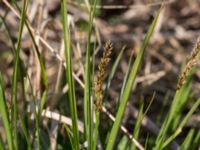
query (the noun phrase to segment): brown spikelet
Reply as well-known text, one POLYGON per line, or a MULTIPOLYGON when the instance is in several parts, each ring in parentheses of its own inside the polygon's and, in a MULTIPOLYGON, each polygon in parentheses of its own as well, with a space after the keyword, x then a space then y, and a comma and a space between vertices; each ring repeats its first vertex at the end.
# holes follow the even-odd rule
POLYGON ((177 90, 179 90, 184 84, 188 75, 196 63, 197 63, 200 52, 200 37, 199 37, 192 52, 191 56, 188 61, 182 73, 179 78, 179 80, 177 86, 177 90))
POLYGON ((98 66, 98 71, 95 83, 95 90, 96 102, 95 106, 96 104, 96 111, 100 111, 102 109, 103 93, 103 81, 105 76, 106 68, 106 67, 110 60, 110 56, 112 52, 113 46, 112 48, 112 43, 109 41, 108 41, 105 46, 104 49, 103 57, 102 57, 98 66))

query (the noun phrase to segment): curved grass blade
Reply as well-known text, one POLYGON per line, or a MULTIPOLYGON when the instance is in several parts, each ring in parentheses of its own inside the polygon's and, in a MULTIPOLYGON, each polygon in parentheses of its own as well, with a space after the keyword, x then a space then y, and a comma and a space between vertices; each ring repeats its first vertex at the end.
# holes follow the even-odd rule
POLYGON ((144 40, 141 48, 139 54, 138 54, 133 66, 130 73, 126 86, 123 93, 120 101, 121 101, 116 117, 116 119, 113 126, 111 130, 111 132, 106 149, 107 150, 112 150, 114 145, 115 140, 117 135, 122 117, 125 110, 126 106, 130 93, 132 89, 132 86, 135 80, 136 76, 137 73, 141 62, 144 55, 144 53, 149 42, 150 38, 152 34, 158 19, 160 12, 160 10, 155 17, 150 27, 144 40))

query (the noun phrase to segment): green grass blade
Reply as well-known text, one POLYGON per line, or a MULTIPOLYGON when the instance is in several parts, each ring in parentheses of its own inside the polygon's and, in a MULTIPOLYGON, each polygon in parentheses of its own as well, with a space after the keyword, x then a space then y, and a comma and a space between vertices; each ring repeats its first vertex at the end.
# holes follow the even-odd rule
POLYGON ((149 134, 148 134, 145 140, 145 145, 144 149, 147 150, 148 148, 149 138, 149 134))
POLYGON ((70 130, 67 125, 64 124, 64 127, 66 131, 68 137, 70 141, 70 143, 72 147, 72 149, 75 149, 73 143, 73 136, 70 130))
MULTIPOLYGON (((134 129, 133 136, 135 139, 138 139, 140 129, 141 125, 141 123, 143 116, 144 102, 142 102, 139 112, 137 117, 136 124, 134 129)), ((131 146, 131 150, 136 150, 136 147, 134 143, 132 143, 131 146)))
MULTIPOLYGON (((142 100, 142 103, 137 117, 136 124, 134 129, 133 136, 136 140, 138 139, 141 125, 143 119, 145 115, 146 115, 150 108, 154 100, 155 96, 155 92, 154 92, 146 109, 143 115, 144 102, 142 100)), ((131 150, 136 150, 136 147, 134 143, 132 143, 131 146, 131 150)))
POLYGON ((126 73, 123 80, 122 87, 120 93, 119 101, 118 104, 120 104, 120 101, 123 93, 126 86, 129 74, 131 70, 131 66, 133 62, 133 53, 132 53, 129 59, 127 72, 126 73))
MULTIPOLYGON (((94 124, 94 128, 93 141, 93 146, 92 150, 96 150, 97 146, 97 142, 99 133, 99 120, 100 122, 99 118, 100 120, 99 116, 99 112, 97 110, 95 113, 96 117, 96 121, 95 124, 93 123, 94 124)), ((97 37, 95 34, 95 41, 94 45, 92 62, 92 68, 91 66, 92 70, 92 77, 91 79, 93 80, 92 85, 93 89, 92 87, 92 97, 94 100, 95 96, 95 87, 94 89, 95 85, 95 81, 94 83, 95 75, 95 50, 97 47, 97 43, 96 41, 97 37)), ((92 103, 93 105, 93 102, 92 103)))
POLYGON ((4 147, 3 141, 1 135, 0 136, 0 150, 5 150, 5 145, 4 147))
MULTIPOLYGON (((143 117, 147 114, 150 109, 155 98, 156 92, 154 92, 147 107, 144 113, 143 117)), ((143 119, 143 118, 142 117, 142 119, 143 119)))
MULTIPOLYGON (((41 114, 44 108, 45 103, 47 94, 47 91, 44 91, 42 95, 40 107, 40 112, 41 114)), ((38 115, 41 116, 41 115, 42 114, 38 115)))
POLYGON ((144 40, 141 48, 139 54, 138 54, 133 66, 130 73, 126 86, 122 95, 122 99, 119 101, 121 101, 116 117, 116 119, 113 126, 111 130, 111 132, 107 146, 106 150, 112 150, 114 145, 114 144, 120 124, 124 111, 126 107, 127 102, 131 91, 132 90, 132 86, 135 80, 137 72, 139 68, 141 62, 144 55, 145 50, 149 42, 150 38, 152 34, 158 19, 160 12, 160 10, 155 17, 150 27, 144 40))
MULTIPOLYGON (((34 113, 36 125, 36 132, 37 148, 40 149, 40 128, 39 126, 40 116, 44 107, 45 102, 46 100, 46 96, 48 89, 48 81, 45 69, 43 56, 41 55, 37 44, 35 40, 34 35, 28 24, 27 20, 26 23, 25 21, 26 25, 26 26, 30 35, 32 41, 38 58, 40 66, 42 79, 42 82, 45 88, 44 92, 43 92, 40 104, 40 108, 38 112, 36 110, 37 108, 34 95, 33 92, 33 90, 32 85, 31 88, 31 92, 34 103, 34 113)), ((28 77, 30 84, 31 85, 31 82, 29 77, 28 77)))
POLYGON ((200 104, 200 99, 198 99, 187 114, 184 118, 182 122, 181 122, 179 126, 176 130, 173 135, 168 138, 164 143, 162 147, 162 149, 163 149, 177 137, 182 131, 182 129, 185 125, 191 116, 196 110, 199 106, 200 104))
POLYGON ((93 146, 93 150, 96 150, 98 137, 99 133, 99 128, 100 118, 100 114, 97 110, 96 113, 96 121, 95 126, 94 137, 93 146))
POLYGON ((13 141, 12 135, 11 131, 12 132, 10 125, 8 112, 7 107, 5 101, 4 91, 3 88, 4 90, 3 86, 1 72, 0 75, 0 112, 3 122, 3 123, 5 130, 7 140, 8 144, 8 146, 9 150, 13 150, 14 148, 13 149, 13 144, 12 140, 13 141))
POLYGON ((127 136, 123 136, 119 142, 119 144, 117 146, 117 150, 123 150, 127 149, 128 140, 127 136))
MULTIPOLYGON (((41 71, 43 84, 47 90, 48 88, 48 81, 47 76, 45 71, 44 60, 43 56, 41 55, 37 44, 34 37, 35 37, 35 36, 32 29, 31 29, 29 24, 27 20, 25 20, 25 24, 27 28, 29 33, 35 49, 36 51, 37 56, 39 61, 41 71)), ((16 7, 18 10, 19 12, 20 10, 20 9, 17 3, 16 2, 14 3, 16 7)), ((27 7, 26 8, 27 10, 27 7)))
POLYGON ((200 130, 199 130, 194 138, 194 141, 193 139, 191 146, 192 144, 191 150, 196 150, 198 148, 200 139, 200 130))
MULTIPOLYGON (((91 7, 90 10, 90 16, 89 20, 88 35, 87 43, 86 54, 85 70, 84 81, 85 79, 84 97, 84 114, 85 136, 88 142, 88 149, 92 149, 93 147, 93 111, 93 102, 91 96, 92 96, 91 87, 91 73, 92 75, 91 68, 91 49, 90 44, 91 46, 90 40, 91 42, 91 36, 93 24, 93 22, 95 11, 95 7, 91 7)), ((92 5, 96 6, 97 0, 94 0, 93 4, 92 5)))
MULTIPOLYGON (((25 72, 23 68, 23 63, 21 59, 19 57, 19 66, 18 75, 20 79, 22 87, 23 102, 25 107, 23 108, 26 110, 27 103, 25 93, 26 93, 25 90, 25 82, 24 80, 25 72)), ((5 17, 1 17, 0 15, 0 18, 2 21, 7 32, 7 34, 9 38, 10 42, 11 41, 14 57, 16 56, 16 50, 17 52, 15 45, 15 44, 10 31, 8 26, 4 19, 5 19, 6 15, 5 17)), ((30 146, 30 142, 28 138, 28 135, 26 131, 26 127, 25 127, 23 119, 21 115, 19 113, 20 117, 20 121, 23 133, 25 137, 27 143, 28 149, 32 148, 30 146)))
POLYGON ((44 59, 42 55, 41 55, 37 44, 35 40, 34 35, 29 26, 26 20, 25 24, 26 22, 26 26, 31 37, 31 39, 33 43, 34 47, 36 51, 37 56, 39 61, 41 71, 42 79, 44 85, 47 90, 48 88, 48 81, 45 69, 44 63, 44 59))
POLYGON ((35 134, 37 142, 37 149, 40 149, 41 145, 40 147, 41 144, 40 143, 41 140, 40 139, 40 134, 39 119, 39 113, 37 111, 37 103, 35 98, 33 99, 34 105, 34 113, 35 121, 36 133, 35 134))
POLYGON ((17 44, 15 59, 14 66, 13 76, 12 83, 12 101, 14 105, 13 108, 14 113, 13 115, 14 119, 13 117, 14 134, 14 141, 15 149, 17 150, 18 148, 18 135, 17 135, 18 133, 17 128, 18 130, 17 125, 17 80, 18 76, 19 62, 19 54, 21 45, 22 35, 24 25, 25 21, 25 14, 26 6, 28 2, 27 0, 24 0, 23 5, 23 7, 21 13, 21 17, 19 27, 18 39, 17 44))
POLYGON ((80 149, 79 144, 79 135, 77 122, 78 118, 77 117, 76 100, 75 96, 74 81, 72 75, 73 70, 72 69, 71 58, 70 41, 70 33, 69 28, 67 22, 68 24, 67 11, 67 4, 66 0, 61 0, 61 7, 62 17, 63 27, 64 37, 65 55, 67 68, 66 69, 66 77, 68 84, 69 88, 68 92, 68 96, 70 103, 70 111, 72 119, 73 137, 73 141, 75 149, 78 150, 80 149))
POLYGON ((191 77, 186 83, 180 90, 176 91, 176 93, 174 97, 173 102, 172 102, 170 110, 167 117, 164 122, 162 126, 158 136, 157 137, 155 144, 156 142, 156 144, 154 148, 155 150, 159 150, 163 147, 162 146, 164 139, 167 134, 172 123, 175 116, 179 114, 180 114, 181 110, 179 109, 182 108, 177 105, 182 104, 181 100, 185 101, 185 99, 187 99, 188 94, 191 88, 191 77))
POLYGON ((159 124, 161 121, 161 119, 165 111, 165 107, 167 103, 168 99, 169 100, 170 93, 171 92, 167 91, 165 96, 161 107, 160 106, 160 111, 156 118, 156 124, 159 124))
POLYGON ((115 74, 120 61, 126 48, 126 46, 123 46, 121 50, 120 51, 120 52, 117 57, 113 65, 110 73, 108 79, 106 86, 105 93, 105 98, 107 95, 109 87, 110 89, 111 82, 115 74))
POLYGON ((37 142, 37 148, 40 149, 40 134, 39 121, 39 117, 40 117, 38 112, 37 114, 37 112, 36 97, 35 99, 33 92, 33 88, 29 75, 28 77, 27 75, 30 86, 31 94, 34 105, 34 111, 33 109, 34 113, 35 121, 35 126, 36 130, 35 134, 37 142))
POLYGON ((26 128, 25 123, 22 116, 20 114, 19 116, 20 120, 23 133, 25 137, 27 144, 27 149, 30 150, 31 150, 31 146, 29 136, 29 134, 26 128))
POLYGON ((187 136, 184 140, 184 141, 179 149, 180 150, 188 150, 190 146, 195 133, 195 130, 194 129, 190 129, 190 130, 187 136))
POLYGON ((176 129, 176 128, 178 125, 181 117, 181 113, 184 109, 186 105, 189 98, 191 91, 192 82, 191 84, 191 77, 190 80, 188 82, 188 86, 182 88, 185 89, 182 93, 181 91, 181 93, 177 99, 179 99, 179 101, 176 106, 175 108, 176 112, 176 116, 172 119, 171 126, 169 129, 169 133, 172 130, 176 129))

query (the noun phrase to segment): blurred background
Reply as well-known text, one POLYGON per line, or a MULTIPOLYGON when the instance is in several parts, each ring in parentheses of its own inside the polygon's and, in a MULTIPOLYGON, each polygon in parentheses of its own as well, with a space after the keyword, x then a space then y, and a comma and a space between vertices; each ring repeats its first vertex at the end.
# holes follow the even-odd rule
MULTIPOLYGON (((165 115, 168 110, 176 90, 176 86, 181 69, 189 57, 200 34, 200 0, 164 0, 165 6, 161 13, 155 30, 152 36, 135 83, 125 115, 123 119, 123 123, 131 134, 135 123, 136 114, 139 108, 139 100, 143 98, 146 108, 154 92, 156 93, 154 102, 148 113, 147 124, 143 123, 143 128, 140 141, 144 144, 147 135, 154 136, 158 133, 159 126, 161 125, 165 115)), ((104 43, 110 40, 113 44, 113 51, 107 75, 111 67, 123 46, 126 46, 125 52, 109 89, 108 98, 103 103, 111 113, 115 114, 118 97, 123 81, 124 76, 128 68, 128 61, 131 55, 135 58, 141 46, 144 37, 156 13, 160 8, 162 1, 154 0, 99 0, 95 15, 94 28, 92 35, 92 45, 95 49, 96 65, 98 64, 103 52, 104 43)), ((63 77, 64 56, 63 33, 59 0, 30 0, 27 10, 27 17, 31 26, 41 53, 45 61, 45 68, 47 73, 49 84, 46 107, 51 110, 57 111, 62 114, 69 115, 69 110, 66 110, 67 104, 64 97, 67 91, 66 82, 63 77)), ((73 52, 73 69, 74 69, 79 117, 83 121, 83 76, 89 17, 87 1, 79 0, 71 0, 66 2, 68 3, 68 14, 69 24, 71 31, 71 45, 73 52)), ((3 75, 4 86, 7 100, 11 101, 11 85, 14 59, 13 55, 18 36, 19 19, 16 12, 12 10, 13 6, 9 8, 9 4, 2 0, 0 4, 0 71, 3 75)), ((27 28, 24 28, 20 56, 23 66, 23 71, 20 76, 28 74, 32 83, 34 93, 39 100, 43 86, 41 82, 41 74, 38 59, 33 49, 33 44, 29 35, 27 28)), ((178 138, 177 143, 181 142, 188 130, 192 127, 199 131, 200 126, 200 110, 198 110, 190 119, 182 135, 178 138)), ((194 99, 200 96, 200 72, 198 63, 193 83, 190 99, 194 99)), ((18 102, 23 111, 24 103, 20 101, 23 93, 20 90, 20 84, 19 82, 18 102)), ((31 102, 31 93, 30 86, 27 82, 27 99, 31 102)), ((106 129, 101 132, 107 132, 112 122, 108 123, 101 126, 106 129)), ((188 103, 186 110, 190 108, 192 104, 188 103)), ((107 116, 103 114, 102 119, 107 120, 107 116)), ((20 7, 23 1, 17 1, 20 7)))

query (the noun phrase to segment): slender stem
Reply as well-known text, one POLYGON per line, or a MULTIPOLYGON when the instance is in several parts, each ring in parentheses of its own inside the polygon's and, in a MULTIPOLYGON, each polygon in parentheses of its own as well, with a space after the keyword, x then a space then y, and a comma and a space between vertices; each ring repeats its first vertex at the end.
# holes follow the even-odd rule
POLYGON ((72 119, 73 138, 73 143, 76 150, 78 150, 80 149, 79 144, 79 137, 77 121, 78 120, 77 115, 76 102, 75 93, 74 84, 72 76, 72 69, 71 58, 70 41, 70 33, 69 28, 67 22, 68 22, 67 13, 67 4, 66 0, 61 0, 61 4, 62 18, 63 25, 64 37, 65 55, 67 68, 66 69, 66 77, 68 84, 69 88, 68 93, 68 97, 70 101, 70 111, 72 119))
POLYGON ((18 137, 17 133, 18 135, 17 129, 18 131, 17 124, 17 83, 19 67, 19 56, 21 44, 22 36, 23 29, 25 21, 25 16, 26 6, 28 2, 27 0, 24 0, 23 5, 23 7, 21 13, 21 17, 19 27, 19 31, 17 45, 15 59, 13 75, 12 84, 12 102, 14 106, 13 111, 13 115, 14 119, 13 117, 14 134, 14 141, 15 149, 17 150, 18 148, 18 137))

